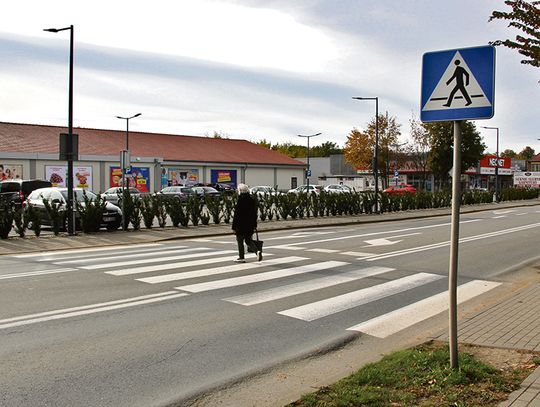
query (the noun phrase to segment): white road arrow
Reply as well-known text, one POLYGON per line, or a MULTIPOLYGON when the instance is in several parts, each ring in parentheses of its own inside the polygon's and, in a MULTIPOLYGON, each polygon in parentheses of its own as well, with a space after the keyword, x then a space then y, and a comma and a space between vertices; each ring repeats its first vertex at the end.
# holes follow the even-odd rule
POLYGON ((402 237, 415 235, 422 234, 419 232, 415 233, 407 234, 404 235, 394 236, 387 238, 383 238, 368 240, 363 241, 369 245, 363 247, 382 246, 392 245, 402 241, 402 239, 398 240, 388 240, 402 237))

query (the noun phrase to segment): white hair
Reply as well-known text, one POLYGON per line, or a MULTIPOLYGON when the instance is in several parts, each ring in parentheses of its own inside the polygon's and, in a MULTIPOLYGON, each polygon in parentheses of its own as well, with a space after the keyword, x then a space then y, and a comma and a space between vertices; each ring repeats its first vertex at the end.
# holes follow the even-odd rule
POLYGON ((240 183, 237 187, 238 193, 245 193, 249 192, 249 188, 246 184, 240 183))

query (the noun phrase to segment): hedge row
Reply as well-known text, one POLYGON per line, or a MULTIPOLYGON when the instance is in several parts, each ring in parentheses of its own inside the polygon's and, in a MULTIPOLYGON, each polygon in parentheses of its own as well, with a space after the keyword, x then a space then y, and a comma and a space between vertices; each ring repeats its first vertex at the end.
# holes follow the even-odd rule
MULTIPOLYGON (((122 198, 124 202, 124 223, 121 228, 126 231, 130 226, 137 231, 143 225, 147 228, 152 228, 157 219, 158 226, 164 228, 169 217, 174 227, 181 227, 208 225, 211 221, 215 224, 230 223, 238 195, 221 194, 220 199, 214 199, 209 196, 202 200, 195 196, 190 196, 186 203, 181 203, 177 200, 166 200, 161 196, 148 195, 139 200, 135 200, 126 192, 122 198)), ((257 201, 259 220, 275 220, 300 219, 314 217, 369 214, 374 212, 376 195, 372 192, 332 193, 322 192, 318 195, 310 194, 289 194, 254 196, 257 201)), ((377 195, 380 213, 410 210, 451 207, 451 190, 444 190, 435 192, 420 191, 415 194, 382 194, 377 195)), ((37 237, 41 233, 41 220, 38 214, 30 208, 17 210, 5 203, 0 202, 0 238, 6 239, 13 228, 19 236, 24 237, 28 229, 32 230, 37 237)), ((79 226, 86 234, 99 230, 105 202, 99 198, 92 202, 87 200, 84 205, 77 205, 80 222, 79 226)), ((503 188, 499 195, 499 201, 534 199, 540 197, 540 189, 524 188, 503 188)), ((47 216, 53 220, 52 231, 57 235, 61 229, 65 229, 65 212, 60 205, 46 205, 47 216)), ((493 193, 485 191, 464 191, 461 197, 461 204, 467 205, 493 202, 493 193)))

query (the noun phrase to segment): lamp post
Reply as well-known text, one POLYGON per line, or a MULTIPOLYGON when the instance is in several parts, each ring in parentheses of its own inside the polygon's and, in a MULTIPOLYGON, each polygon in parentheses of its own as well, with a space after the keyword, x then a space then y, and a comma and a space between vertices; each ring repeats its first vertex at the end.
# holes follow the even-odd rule
POLYGON ((310 171, 310 157, 309 153, 310 145, 310 138, 313 137, 321 135, 323 133, 315 133, 317 134, 309 135, 298 135, 299 137, 303 137, 307 138, 307 163, 306 178, 307 192, 309 195, 309 176, 311 176, 310 171))
POLYGON ((353 97, 353 99, 360 100, 375 100, 376 116, 376 125, 375 144, 373 161, 372 166, 374 175, 375 183, 375 212, 378 213, 378 146, 379 142, 378 127, 378 97, 353 97))
MULTIPOLYGON (((121 153, 121 159, 122 181, 122 196, 126 191, 126 161, 128 161, 129 153, 129 120, 138 117, 143 113, 138 113, 134 115, 129 117, 115 116, 119 119, 126 120, 126 130, 125 149, 121 153)), ((122 228, 125 230, 127 227, 124 216, 124 198, 121 202, 122 204, 122 228)), ((129 194, 129 188, 127 191, 129 194)))
POLYGON ((483 128, 487 129, 496 130, 496 156, 495 177, 495 201, 499 203, 499 185, 498 178, 499 156, 499 129, 500 128, 496 127, 480 126, 483 128))
POLYGON ((67 165, 68 163, 67 174, 67 213, 68 235, 75 235, 75 218, 73 188, 73 109, 73 56, 74 34, 74 25, 69 25, 71 26, 58 29, 54 28, 44 29, 44 31, 56 33, 61 31, 70 30, 70 51, 69 74, 69 91, 68 114, 68 142, 67 165))

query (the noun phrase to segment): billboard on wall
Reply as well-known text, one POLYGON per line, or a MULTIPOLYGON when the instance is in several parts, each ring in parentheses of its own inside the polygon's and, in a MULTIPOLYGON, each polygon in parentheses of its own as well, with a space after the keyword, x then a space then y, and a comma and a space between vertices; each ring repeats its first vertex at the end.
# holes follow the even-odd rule
POLYGON ((163 168, 162 173, 162 186, 165 187, 165 186, 191 184, 199 183, 199 169, 171 168, 163 168))
POLYGON ((0 181, 2 180, 22 178, 22 170, 23 166, 18 164, 8 164, 0 163, 0 181))
MULTIPOLYGON (((134 187, 138 189, 141 193, 145 193, 150 192, 150 171, 149 167, 131 167, 131 171, 127 175, 126 179, 129 187, 134 187)), ((117 187, 121 186, 122 182, 122 171, 120 167, 110 167, 110 187, 117 187)))
MULTIPOLYGON (((50 181, 54 187, 67 187, 67 166, 45 166, 45 179, 50 181)), ((75 188, 91 188, 92 184, 92 174, 93 168, 90 166, 74 166, 73 171, 73 184, 75 188)))
POLYGON ((540 172, 514 172, 514 186, 519 187, 525 187, 540 188, 540 172))
POLYGON ((211 170, 211 184, 219 183, 223 183, 232 185, 237 186, 237 170, 211 170))

